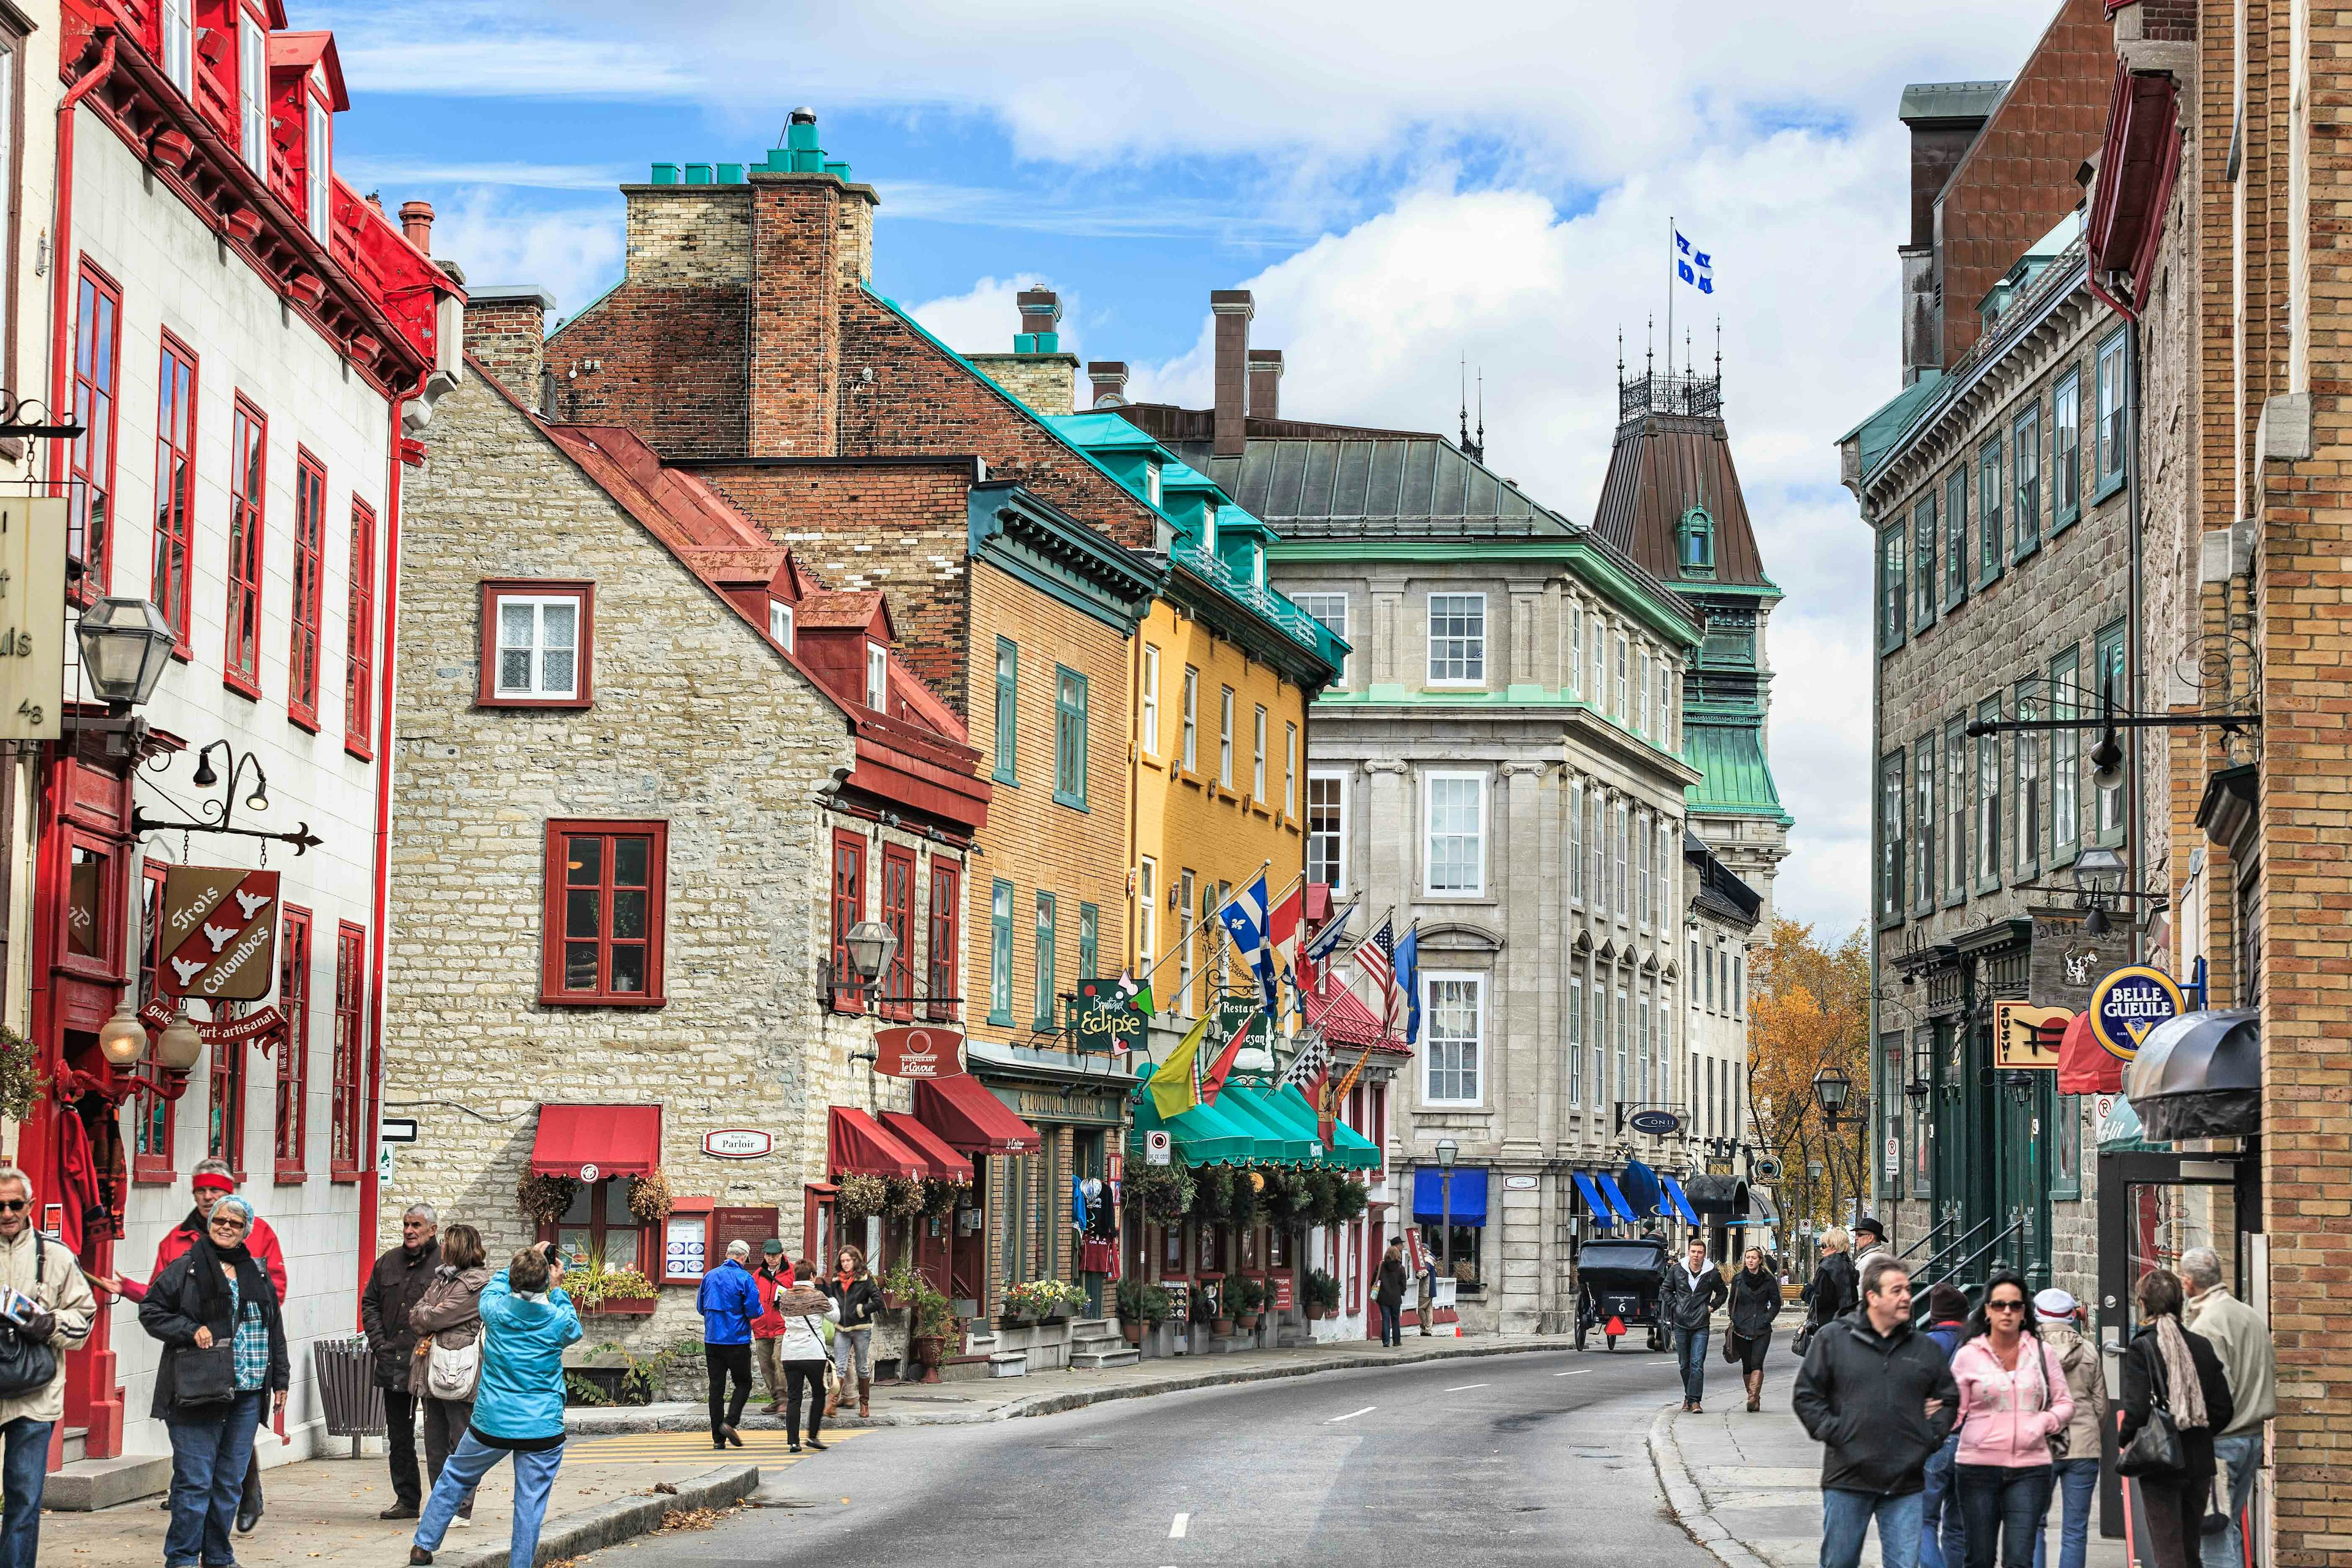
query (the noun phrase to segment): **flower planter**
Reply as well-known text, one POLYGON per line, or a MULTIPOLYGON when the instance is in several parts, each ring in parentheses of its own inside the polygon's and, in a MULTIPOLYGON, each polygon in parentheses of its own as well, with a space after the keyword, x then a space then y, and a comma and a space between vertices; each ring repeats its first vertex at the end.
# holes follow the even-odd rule
POLYGON ((1122 1334, 1126 1343, 1132 1347, 1140 1347, 1143 1339, 1145 1325, 1141 1322, 1123 1320, 1121 1326, 1122 1334))
POLYGON ((884 1310, 892 1311, 903 1310, 908 1305, 908 1298, 885 1291, 882 1294, 882 1302, 884 1310))
POLYGON ((1229 1335, 1234 1331, 1234 1320, 1226 1317, 1219 1317, 1213 1320, 1212 1326, 1213 1333, 1221 1336, 1229 1335))
POLYGON ((607 1298, 592 1306, 582 1309, 583 1315, 595 1316, 649 1316, 656 1310, 656 1298, 648 1296, 640 1298, 607 1298))
POLYGON ((1318 1315, 1324 1321, 1336 1321, 1340 1315, 1338 1310, 1334 1308, 1321 1311, 1318 1315))
POLYGON ((1064 1301, 1056 1301, 1046 1312, 1045 1321, 1056 1321, 1066 1320, 1070 1316, 1071 1308, 1070 1303, 1064 1301))

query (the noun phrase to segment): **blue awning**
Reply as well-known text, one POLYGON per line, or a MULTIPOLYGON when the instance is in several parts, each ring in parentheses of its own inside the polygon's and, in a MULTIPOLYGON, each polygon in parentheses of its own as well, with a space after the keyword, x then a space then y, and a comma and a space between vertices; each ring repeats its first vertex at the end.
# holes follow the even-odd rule
POLYGON ((1417 1222, 1441 1223, 1449 1214, 1453 1224, 1483 1226, 1486 1220, 1488 1171, 1482 1167, 1453 1167, 1449 1193, 1444 1181, 1444 1169, 1423 1165, 1415 1169, 1414 1194, 1414 1217, 1417 1222))
POLYGON ((1612 1173, 1599 1173, 1595 1178, 1623 1223, 1638 1225, 1639 1220, 1634 1209, 1628 1201, 1612 1173))
POLYGON ((1611 1226, 1618 1222, 1591 1174, 1581 1172, 1572 1173, 1574 1182, 1583 1196, 1589 1215, 1599 1226, 1611 1226))
POLYGON ((1678 1181, 1671 1175, 1661 1175, 1661 1183, 1666 1202, 1675 1215, 1688 1224, 1698 1224, 1697 1217, 1678 1181))

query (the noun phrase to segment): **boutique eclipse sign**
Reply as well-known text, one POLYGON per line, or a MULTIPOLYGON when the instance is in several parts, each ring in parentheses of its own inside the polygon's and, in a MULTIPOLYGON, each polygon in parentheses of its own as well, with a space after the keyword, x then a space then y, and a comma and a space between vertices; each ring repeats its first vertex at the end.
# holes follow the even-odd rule
POLYGON ((2185 1002, 2177 983, 2160 969, 2134 964, 2111 972, 2092 992, 2090 1005, 2093 1036, 2108 1054, 2124 1064, 2133 1061, 2142 1042, 2154 1026, 2182 1013, 2185 1002))

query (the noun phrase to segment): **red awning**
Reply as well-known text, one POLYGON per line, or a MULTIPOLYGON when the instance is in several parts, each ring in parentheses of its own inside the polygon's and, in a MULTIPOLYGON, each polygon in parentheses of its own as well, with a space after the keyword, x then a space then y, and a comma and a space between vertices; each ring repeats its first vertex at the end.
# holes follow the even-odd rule
POLYGON ((1036 1152, 1043 1145, 1038 1132, 1003 1104, 969 1073, 915 1082, 914 1115, 947 1143, 968 1153, 1017 1154, 1036 1152))
POLYGON ((855 1108, 834 1106, 829 1111, 828 1161, 829 1174, 866 1173, 889 1177, 919 1178, 926 1174, 929 1163, 865 1112, 855 1108))
POLYGON ((880 1121, 901 1143, 927 1163, 926 1175, 930 1179, 966 1184, 973 1181, 973 1169, 970 1160, 942 1141, 938 1135, 909 1113, 893 1111, 881 1113, 880 1121))
POLYGON ((541 1104, 530 1165, 533 1173, 579 1177, 584 1168, 593 1166, 599 1176, 649 1173, 659 1167, 662 1110, 658 1105, 541 1104))
POLYGON ((2085 1008, 2068 1024, 2062 1037, 2057 1074, 2057 1092, 2067 1095, 2119 1093, 2124 1064, 2103 1047, 2094 1030, 2094 1012, 2085 1008))

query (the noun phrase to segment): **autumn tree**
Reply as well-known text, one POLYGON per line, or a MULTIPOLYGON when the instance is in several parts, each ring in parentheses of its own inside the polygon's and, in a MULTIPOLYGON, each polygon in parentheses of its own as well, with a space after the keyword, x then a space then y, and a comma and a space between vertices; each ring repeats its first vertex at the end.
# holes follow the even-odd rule
POLYGON ((1800 1219, 1811 1218, 1818 1228, 1832 1222, 1833 1195, 1839 1215, 1868 1188, 1872 1054, 1869 1048, 1870 956, 1867 934, 1860 925, 1832 948, 1816 940, 1812 925, 1778 918, 1751 960, 1750 1036, 1750 1103, 1756 1138, 1781 1163, 1782 1178, 1775 1186, 1788 1244, 1800 1219), (1813 1089, 1815 1075, 1832 1067, 1843 1072, 1852 1085, 1846 1110, 1832 1136, 1813 1089))

